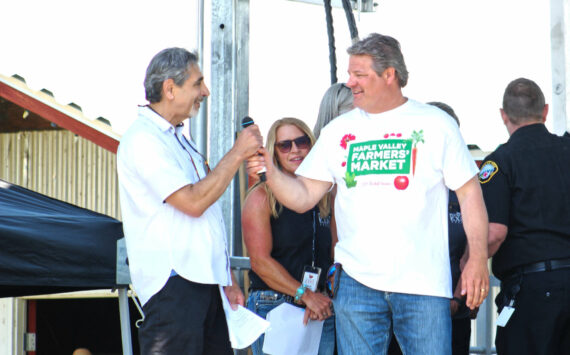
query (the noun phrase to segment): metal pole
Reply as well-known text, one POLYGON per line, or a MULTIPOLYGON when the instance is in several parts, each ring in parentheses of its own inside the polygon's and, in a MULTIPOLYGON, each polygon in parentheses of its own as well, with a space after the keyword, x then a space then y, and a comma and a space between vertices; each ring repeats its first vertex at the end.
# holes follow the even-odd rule
POLYGON ((489 355, 492 354, 492 346, 493 348, 492 341, 493 332, 494 330, 492 325, 493 313, 493 306, 491 302, 489 296, 485 301, 485 308, 486 318, 487 322, 485 330, 485 346, 486 350, 485 354, 489 355))
POLYGON ((130 320, 128 300, 128 293, 127 287, 122 287, 118 289, 119 311, 120 315, 121 331, 123 355, 133 355, 132 342, 131 332, 130 325, 130 320))
MULTIPOLYGON (((204 100, 201 105, 201 109, 199 111, 197 116, 190 119, 190 133, 199 150, 204 156, 208 157, 207 132, 207 124, 208 100, 204 100)), ((204 0, 197 0, 197 25, 196 29, 197 41, 197 50, 199 57, 199 64, 202 71, 204 71, 204 0)))
MULTIPOLYGON (((209 156, 212 166, 215 166, 234 144, 236 132, 242 117, 248 114, 249 94, 249 0, 212 0, 211 70, 210 123, 210 130, 216 133, 209 135, 209 156)), ((237 179, 234 179, 220 199, 228 236, 228 246, 233 256, 240 251, 241 243, 235 243, 234 237, 241 231, 239 214, 240 210, 238 196, 239 187, 237 179)))
POLYGON ((570 0, 550 0, 551 16, 551 49, 552 83, 552 104, 550 117, 552 117, 553 123, 553 131, 557 134, 561 135, 566 131, 570 131, 570 121, 568 120, 570 104, 570 91, 567 87, 567 83, 570 82, 570 65, 566 58, 570 53, 570 24, 567 23, 568 19, 565 15, 570 9, 570 0))

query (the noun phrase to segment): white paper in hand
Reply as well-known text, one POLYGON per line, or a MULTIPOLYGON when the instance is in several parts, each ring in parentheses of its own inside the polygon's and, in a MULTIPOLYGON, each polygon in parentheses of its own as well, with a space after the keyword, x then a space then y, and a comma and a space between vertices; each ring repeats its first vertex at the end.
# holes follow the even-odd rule
POLYGON ((269 312, 265 318, 271 323, 265 334, 263 348, 263 352, 272 355, 288 355, 292 354, 303 355, 317 355, 324 321, 310 321, 307 325, 303 325, 304 309, 292 305, 287 303, 283 303, 269 312))
POLYGON ((234 311, 231 307, 229 302, 222 287, 220 285, 220 291, 224 310, 228 327, 230 341, 233 349, 242 349, 247 347, 253 343, 269 326, 269 322, 252 312, 248 309, 238 305, 238 309, 234 311))

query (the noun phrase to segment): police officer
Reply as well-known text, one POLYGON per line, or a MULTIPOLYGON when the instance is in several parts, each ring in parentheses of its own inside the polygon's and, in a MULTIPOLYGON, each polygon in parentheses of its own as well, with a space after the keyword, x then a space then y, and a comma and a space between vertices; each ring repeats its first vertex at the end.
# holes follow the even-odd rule
POLYGON ((493 256, 492 271, 501 282, 501 291, 496 300, 499 312, 496 345, 498 354, 570 354, 570 139, 550 134, 544 125, 548 111, 542 91, 534 81, 520 78, 511 82, 506 88, 500 113, 510 136, 509 140, 484 160, 479 176, 489 216, 489 256, 493 256))

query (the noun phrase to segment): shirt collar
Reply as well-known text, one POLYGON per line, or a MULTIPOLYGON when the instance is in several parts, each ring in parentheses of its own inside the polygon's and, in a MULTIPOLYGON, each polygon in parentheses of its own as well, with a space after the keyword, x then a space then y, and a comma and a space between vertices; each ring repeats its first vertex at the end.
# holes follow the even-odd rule
POLYGON ((138 111, 140 116, 152 122, 156 126, 163 132, 170 131, 174 131, 175 128, 165 119, 149 107, 147 106, 139 106, 138 111))
POLYGON ((548 132, 547 128, 546 127, 543 123, 534 123, 536 124, 532 124, 520 127, 514 132, 513 133, 509 139, 509 141, 513 139, 517 139, 519 137, 523 137, 529 134, 537 133, 542 132, 548 132))

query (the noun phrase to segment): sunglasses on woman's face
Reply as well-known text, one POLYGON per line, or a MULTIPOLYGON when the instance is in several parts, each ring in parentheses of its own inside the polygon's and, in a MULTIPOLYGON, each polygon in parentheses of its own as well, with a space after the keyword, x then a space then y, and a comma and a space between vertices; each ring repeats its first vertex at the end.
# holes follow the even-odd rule
POLYGON ((277 147, 281 153, 289 153, 291 150, 293 143, 295 144, 298 149, 309 149, 311 144, 309 137, 307 135, 303 135, 292 140, 285 140, 275 143, 275 147, 277 147))

